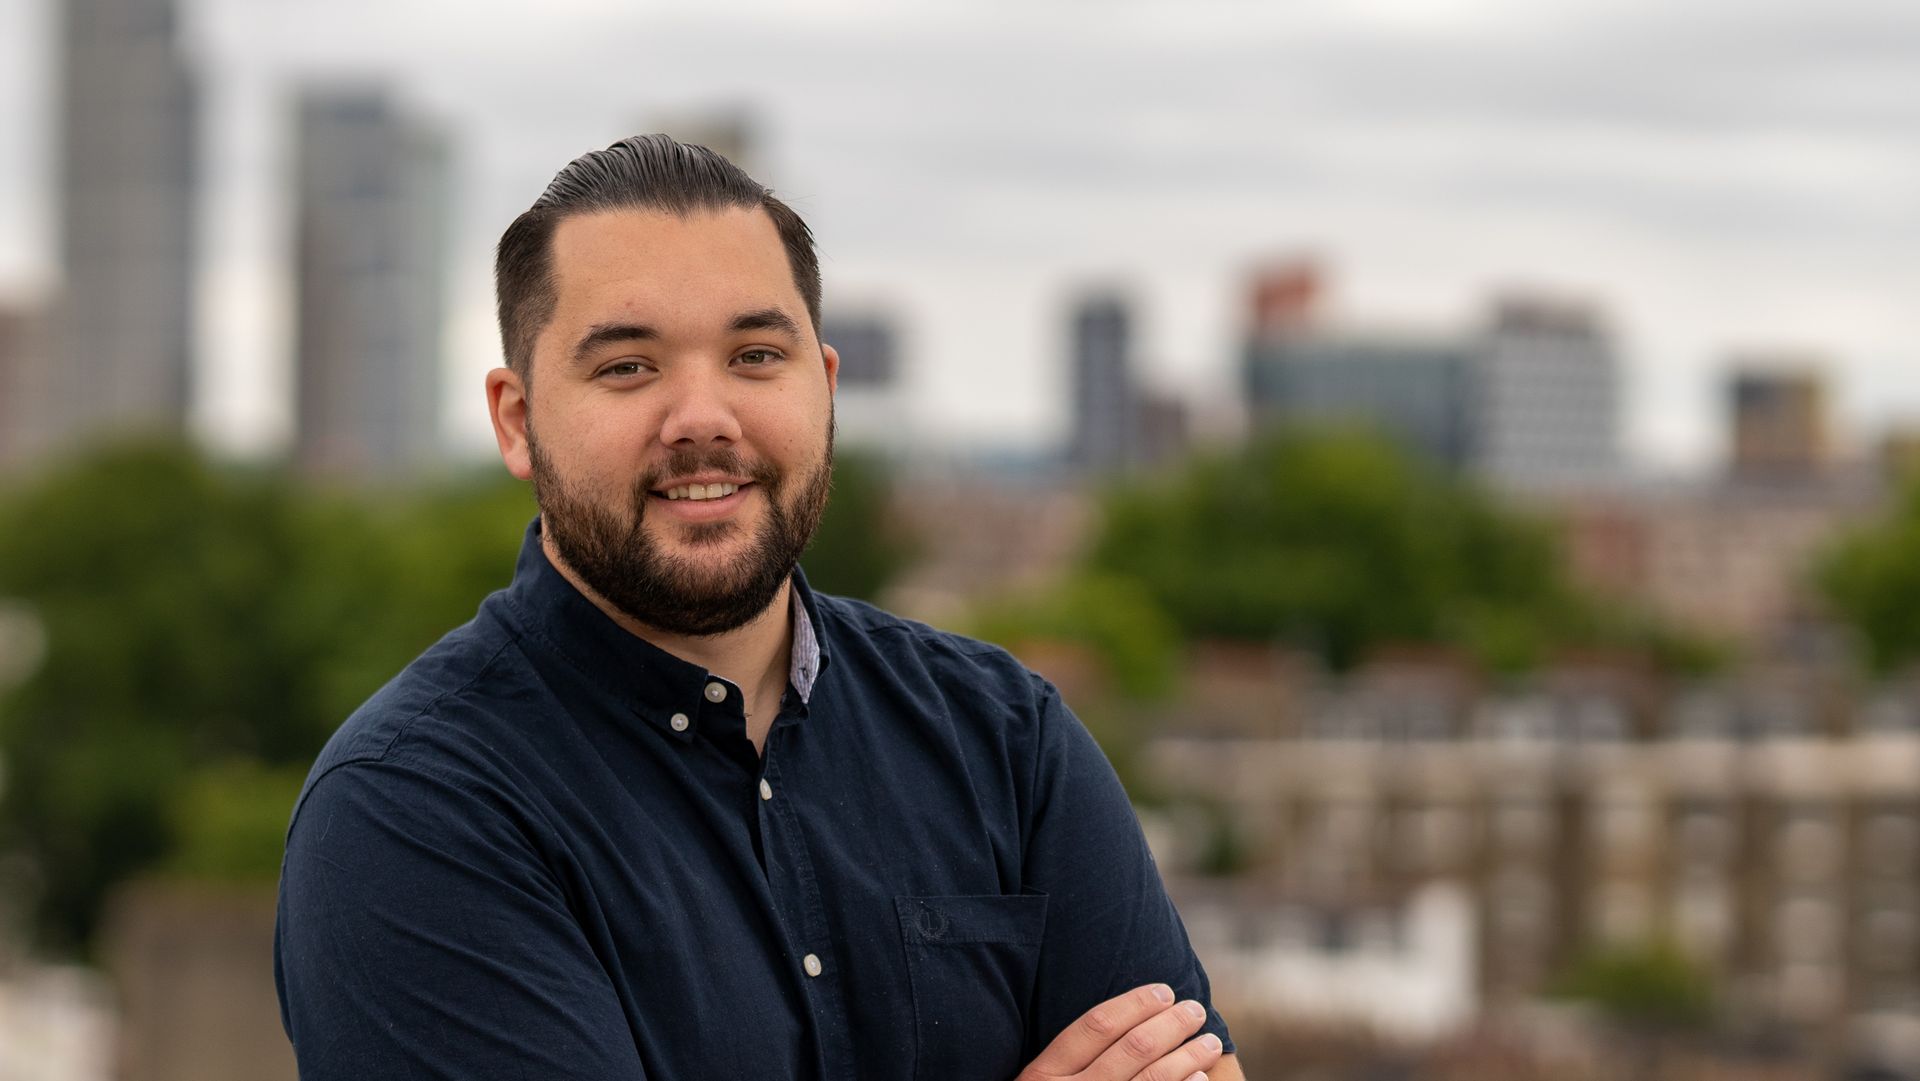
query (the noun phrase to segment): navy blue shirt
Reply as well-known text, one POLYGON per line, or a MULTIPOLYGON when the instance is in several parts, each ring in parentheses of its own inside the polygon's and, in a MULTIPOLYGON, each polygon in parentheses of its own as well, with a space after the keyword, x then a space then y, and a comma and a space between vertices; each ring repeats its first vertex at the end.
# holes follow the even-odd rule
MULTIPOLYGON (((510 585, 357 710, 322 751, 293 812, 281 885, 275 964, 284 1017, 304 1078, 613 1079, 749 1078, 1007 1081, 1084 1010, 1137 984, 1165 980, 1182 996, 1209 1002, 1208 986, 1109 763, 1051 686, 999 649, 809 590, 796 571, 794 612, 819 656, 797 673, 759 755, 747 738, 740 689, 621 630, 553 569, 533 526, 510 585)), ((1228 1037, 1211 1006, 1206 1030, 1228 1037)))

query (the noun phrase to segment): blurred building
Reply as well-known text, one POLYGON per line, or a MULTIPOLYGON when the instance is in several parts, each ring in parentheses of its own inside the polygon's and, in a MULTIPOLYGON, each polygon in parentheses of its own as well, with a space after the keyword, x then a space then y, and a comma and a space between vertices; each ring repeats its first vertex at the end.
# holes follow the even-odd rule
POLYGON ((900 378, 900 335, 893 319, 878 311, 850 312, 823 314, 820 336, 823 343, 834 347, 840 360, 835 397, 836 439, 841 446, 877 450, 895 457, 910 453, 916 434, 900 378))
POLYGON ((1620 416, 1619 364, 1597 314, 1580 304, 1519 295, 1500 300, 1488 327, 1473 332, 1398 335, 1329 327, 1316 311, 1325 290, 1317 269, 1304 265, 1269 270, 1256 277, 1250 290, 1250 330, 1243 357, 1243 387, 1255 428, 1334 424, 1371 428, 1441 466, 1475 473, 1509 490, 1548 491, 1602 487, 1617 474, 1620 416))
POLYGON ((10 964, 0 967, 0 1077, 8 1081, 108 1081, 117 1077, 115 1066, 115 1005, 112 987, 95 971, 78 966, 51 967, 32 964, 10 964))
POLYGON ((116 891, 103 928, 102 958, 116 985, 119 1014, 117 1081, 293 1081, 299 1073, 282 1023, 274 983, 274 890, 272 885, 196 884, 155 880, 128 882, 116 891))
POLYGON ((1902 426, 1885 432, 1880 439, 1877 448, 1877 463, 1883 476, 1895 482, 1910 482, 1920 477, 1920 427, 1902 426))
MULTIPOLYGON (((1866 691, 1804 672, 1763 671, 1715 682, 1672 685, 1634 667, 1595 662, 1568 665, 1498 689, 1479 688, 1455 666, 1437 662, 1377 665, 1339 683, 1301 684, 1231 728, 1268 735, 1226 735, 1211 707, 1194 734, 1163 737, 1149 757, 1165 784, 1228 801, 1252 858, 1246 889, 1389 920, 1381 940, 1408 935, 1409 899, 1437 883, 1466 889, 1477 927, 1472 984, 1493 1012, 1526 1004, 1589 950, 1672 940, 1714 976, 1729 1015, 1752 1021, 1783 1021, 1813 1035, 1838 1034, 1852 1017, 1893 1013, 1920 1018, 1920 688, 1905 683, 1866 691)), ((1253 949, 1285 929, 1242 918, 1242 947, 1253 949)), ((1177 706, 1165 721, 1177 733, 1187 719, 1177 706)))
POLYGON ((44 409, 53 391, 48 382, 53 375, 47 338, 46 314, 42 309, 25 304, 0 305, 0 468, 21 463, 37 449, 32 442, 35 426, 42 422, 34 413, 44 409))
POLYGON ((378 89, 346 89, 304 93, 298 108, 296 200, 297 315, 295 460, 314 474, 353 479, 394 478, 425 467, 439 451, 438 403, 448 182, 446 149, 438 135, 405 115, 378 89))
POLYGON ((1809 365, 1786 358, 1771 360, 1750 359, 1740 362, 1727 384, 1731 437, 1730 471, 1737 477, 1755 480, 1790 480, 1810 478, 1829 466, 1831 449, 1825 382, 1809 365))
POLYGON ((840 358, 838 381, 840 389, 886 388, 896 384, 899 371, 897 334, 893 322, 877 314, 823 315, 820 333, 822 341, 834 346, 840 358))
POLYGON ((1320 306, 1325 283, 1318 265, 1308 259, 1266 267, 1255 274, 1250 291, 1251 335, 1256 339, 1302 334, 1310 330, 1321 315, 1320 306))
POLYGON ((199 94, 179 45, 179 13, 174 0, 68 0, 55 6, 60 27, 58 156, 59 252, 64 281, 48 371, 28 384, 37 400, 14 412, 24 426, 17 439, 35 452, 113 429, 183 430, 187 421, 192 363, 200 117, 199 94))
POLYGON ((933 467, 920 463, 899 476, 893 487, 891 509, 921 546, 914 561, 887 590, 884 607, 937 625, 964 618, 976 601, 1040 589, 1058 581, 1081 553, 1099 519, 1094 501, 1082 485, 1060 483, 1058 478, 1011 479, 995 477, 967 465, 933 467))
POLYGON ((1472 898, 1456 884, 1435 883, 1412 889, 1403 897, 1335 903, 1178 881, 1169 883, 1196 953, 1204 959, 1215 1000, 1228 1015, 1257 1029, 1262 1018, 1347 1028, 1361 1027, 1383 1038, 1414 1041, 1434 1040, 1463 1030, 1476 1019, 1478 1003, 1474 957, 1476 930, 1472 898))
POLYGON ((1498 302, 1477 363, 1478 399, 1474 432, 1476 472, 1509 491, 1601 488, 1618 478, 1621 404, 1620 372, 1609 335, 1600 327, 1596 314, 1585 306, 1535 297, 1507 297, 1498 302))
POLYGON ((1090 474, 1108 474, 1125 471, 1140 461, 1137 435, 1140 406, 1134 370, 1132 320, 1128 304, 1117 294, 1101 293, 1087 297, 1073 310, 1071 336, 1071 429, 1069 462, 1090 474))
POLYGON ((1470 466, 1474 448, 1474 353, 1463 343, 1454 339, 1314 333, 1305 335, 1283 334, 1251 342, 1246 359, 1246 384, 1254 425, 1260 428, 1337 425, 1370 428, 1425 458, 1455 469, 1470 466))
POLYGON ((1568 567, 1575 580, 1594 595, 1625 600, 1679 625, 1761 651, 1780 646, 1821 611, 1813 586, 1814 561, 1843 531, 1868 519, 1884 506, 1885 490, 1878 478, 1865 474, 1830 474, 1820 483, 1732 483, 1616 489, 1538 505, 1558 523, 1568 567))

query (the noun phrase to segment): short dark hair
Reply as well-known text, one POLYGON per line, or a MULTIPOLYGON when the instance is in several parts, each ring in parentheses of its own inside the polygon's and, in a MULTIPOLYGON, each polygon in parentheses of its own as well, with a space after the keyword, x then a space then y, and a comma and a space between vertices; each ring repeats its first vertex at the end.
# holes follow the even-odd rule
POLYGON ((694 212, 734 208, 763 209, 775 224, 816 335, 820 324, 821 278, 811 230, 794 211, 727 158, 703 146, 683 144, 662 133, 629 137, 575 159, 556 175, 536 201, 507 228, 497 247, 495 280, 502 345, 509 366, 525 380, 530 380, 534 344, 558 303, 552 264, 552 236, 560 222, 571 215, 626 209, 650 209, 685 216, 694 212))

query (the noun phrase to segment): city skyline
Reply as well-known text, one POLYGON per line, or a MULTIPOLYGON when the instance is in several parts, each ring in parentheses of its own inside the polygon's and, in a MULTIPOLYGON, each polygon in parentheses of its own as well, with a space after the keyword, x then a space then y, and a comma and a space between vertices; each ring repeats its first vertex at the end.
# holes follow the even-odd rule
MULTIPOLYGON (((401 99, 449 127, 455 176, 445 408, 456 445, 485 453, 478 377, 497 357, 487 285, 490 244, 561 163, 653 111, 745 110, 764 139, 768 181, 792 198, 822 236, 830 304, 897 312, 907 390, 935 442, 1049 449, 1067 432, 1069 300, 1092 284, 1120 282, 1135 299, 1143 381, 1203 400, 1231 397, 1244 288, 1252 267, 1271 257, 1316 252, 1332 273, 1335 314, 1352 322, 1455 329, 1479 320, 1494 292, 1533 286, 1591 302, 1615 329, 1624 366, 1627 452, 1642 467, 1705 467, 1722 449, 1720 386, 1738 352, 1807 349, 1826 358, 1840 426, 1868 438, 1879 421, 1920 413, 1920 380, 1910 376, 1920 316, 1900 309, 1920 277, 1896 238, 1919 224, 1918 22, 1898 5, 1860 0, 1811 12, 1712 3, 1678 12, 1631 4, 1527 13, 1479 3, 1395 3, 1356 13, 1313 4, 1274 12, 1227 5, 1120 5, 1091 26, 1077 7, 951 9, 913 18, 854 2, 814 11, 756 3, 749 21, 580 0, 543 13, 504 3, 494 19, 448 21, 436 4, 326 5, 297 0, 260 9, 229 0, 186 0, 188 52, 207 82, 202 286, 197 427, 231 449, 269 446, 290 433, 289 119, 300 82, 343 72, 391 79, 401 99)), ((0 292, 46 292, 54 282, 50 195, 50 3, 0 0, 0 292)))

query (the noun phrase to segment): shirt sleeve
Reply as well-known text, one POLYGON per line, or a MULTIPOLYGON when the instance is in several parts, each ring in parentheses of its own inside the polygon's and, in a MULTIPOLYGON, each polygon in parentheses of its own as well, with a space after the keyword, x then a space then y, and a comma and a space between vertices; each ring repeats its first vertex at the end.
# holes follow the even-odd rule
POLYGON ((1049 895, 1046 928, 1037 975, 1029 1060, 1086 1010, 1133 987, 1155 982, 1169 983, 1178 999, 1198 1000, 1209 1012, 1201 1031, 1219 1035, 1228 1054, 1235 1050, 1223 1019, 1213 1007, 1209 982, 1164 886, 1128 798, 1109 762, 1083 724, 1066 708, 1051 685, 1039 682, 1039 742, 1029 834, 1024 855, 1025 884, 1049 895))
POLYGON ((282 874, 275 947, 276 979, 286 1026, 304 1081, 381 1081, 385 1079, 580 1079, 638 1081, 646 1077, 618 997, 565 902, 564 893, 521 827, 499 803, 427 770, 381 761, 340 766, 315 781, 295 813, 282 874))

